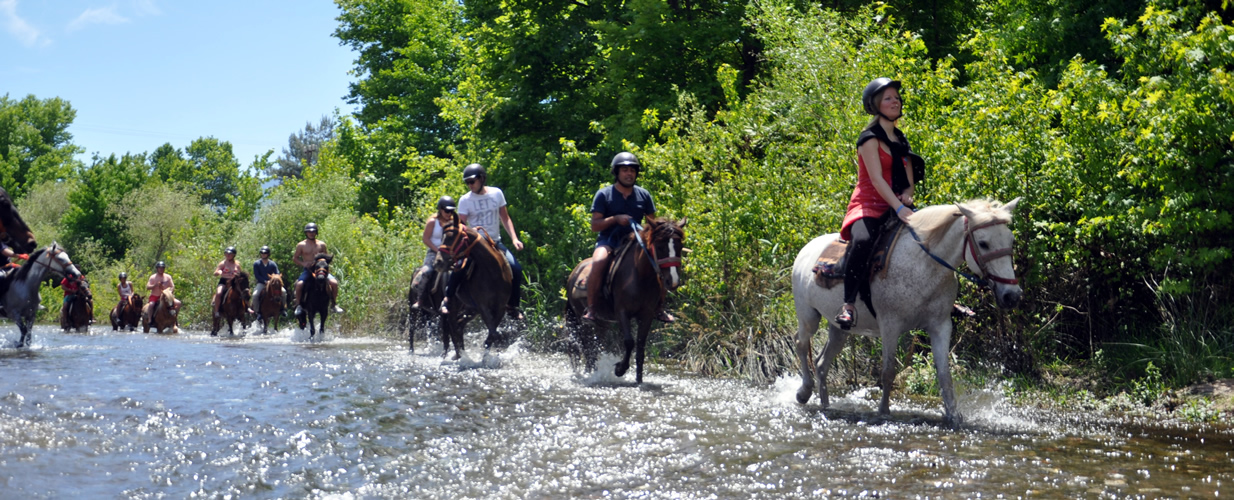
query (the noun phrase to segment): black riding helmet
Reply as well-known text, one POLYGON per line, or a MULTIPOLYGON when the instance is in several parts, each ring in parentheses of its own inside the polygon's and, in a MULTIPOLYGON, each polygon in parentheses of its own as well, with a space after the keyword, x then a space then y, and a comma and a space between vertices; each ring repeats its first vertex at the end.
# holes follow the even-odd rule
POLYGON ((267 255, 271 253, 271 250, 269 246, 262 246, 259 250, 259 254, 262 255, 267 255))
MULTIPOLYGON (((880 77, 870 82, 865 88, 862 94, 862 101, 864 109, 868 115, 880 115, 878 108, 878 104, 874 101, 886 88, 892 87, 900 91, 902 82, 885 77, 880 77)), ((891 120, 891 117, 884 117, 891 120)))
POLYGON ((304 232, 312 232, 317 233, 318 231, 318 227, 316 223, 310 222, 304 227, 304 232))
POLYGON ((224 254, 226 255, 231 254, 229 255, 234 255, 238 252, 234 246, 230 246, 225 249, 224 254))
POLYGON ((453 212, 456 208, 456 203, 454 199, 447 195, 440 198, 437 204, 437 210, 444 210, 448 212, 453 212))
POLYGON ((127 279, 127 277, 128 277, 126 272, 120 272, 118 277, 121 279, 127 279))
POLYGON ((636 171, 641 173, 641 164, 636 156, 629 152, 620 152, 612 158, 611 167, 611 171, 614 177, 616 176, 620 167, 625 166, 632 166, 636 171))
POLYGON ((158 261, 155 265, 156 270, 157 269, 164 269, 166 266, 164 261, 158 261))
POLYGON ((476 162, 465 167, 463 171, 463 180, 466 181, 478 177, 481 179, 486 179, 486 171, 484 167, 476 162))

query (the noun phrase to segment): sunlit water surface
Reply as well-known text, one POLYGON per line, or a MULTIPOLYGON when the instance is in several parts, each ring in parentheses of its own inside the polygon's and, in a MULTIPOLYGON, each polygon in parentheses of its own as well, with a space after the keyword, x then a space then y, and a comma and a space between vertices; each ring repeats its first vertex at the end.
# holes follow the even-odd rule
POLYGON ((312 344, 290 329, 271 335, 219 340, 197 332, 168 336, 116 333, 98 328, 90 336, 38 328, 33 349, 13 349, 17 331, 8 325, 0 328, 0 477, 0 498, 178 498, 201 497, 593 498, 976 497, 1218 497, 1234 479, 1234 438, 1224 429, 1156 429, 1123 423, 1089 421, 1085 416, 1032 413, 1011 407, 994 391, 970 391, 960 403, 968 424, 958 431, 941 426, 937 401, 894 400, 890 419, 878 419, 864 389, 834 399, 832 410, 794 403, 795 377, 768 387, 690 376, 651 366, 642 386, 611 376, 611 358, 598 375, 576 374, 565 357, 510 350, 484 357, 476 348, 461 362, 443 361, 436 344, 410 355, 404 343, 374 338, 334 338, 312 344))

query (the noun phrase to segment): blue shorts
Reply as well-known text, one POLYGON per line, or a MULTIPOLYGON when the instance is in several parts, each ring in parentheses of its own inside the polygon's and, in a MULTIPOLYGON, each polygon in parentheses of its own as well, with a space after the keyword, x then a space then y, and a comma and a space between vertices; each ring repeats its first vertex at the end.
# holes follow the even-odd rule
POLYGON ((616 232, 607 236, 598 236, 595 248, 603 246, 613 249, 619 248, 629 234, 629 233, 622 234, 618 236, 616 232))

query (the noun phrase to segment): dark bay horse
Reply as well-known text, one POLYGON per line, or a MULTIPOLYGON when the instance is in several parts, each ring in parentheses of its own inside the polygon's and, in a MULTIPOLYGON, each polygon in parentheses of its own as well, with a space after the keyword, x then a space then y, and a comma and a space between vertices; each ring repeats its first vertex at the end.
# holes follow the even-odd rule
POLYGON ((428 328, 434 319, 439 315, 435 313, 439 308, 444 294, 446 274, 440 273, 434 273, 435 277, 431 283, 421 283, 417 287, 417 281, 425 268, 420 268, 413 276, 408 294, 409 313, 408 322, 408 332, 409 350, 414 352, 414 340, 417 331, 428 328), (423 297, 428 297, 428 301, 423 303, 421 308, 410 308, 414 303, 422 297, 422 293, 427 287, 428 293, 423 297))
POLYGON ((220 298, 219 316, 214 318, 210 336, 216 336, 221 329, 222 322, 226 321, 229 335, 234 336, 234 322, 239 319, 245 329, 250 325, 246 318, 246 312, 250 295, 248 273, 239 270, 235 276, 225 281, 223 294, 220 298))
POLYGON ((18 213, 14 204, 6 191, 0 187, 0 240, 19 253, 29 253, 35 250, 37 244, 32 232, 18 213))
POLYGON ((171 290, 164 290, 161 294, 156 302, 144 304, 143 311, 149 310, 148 314, 143 314, 142 321, 143 333, 149 333, 151 327, 155 328, 157 333, 162 333, 165 329, 172 333, 179 333, 177 315, 173 313, 175 299, 171 290))
POLYGON ((93 298, 87 282, 83 280, 79 289, 61 311, 61 327, 64 332, 75 331, 79 333, 85 333, 93 319, 93 298))
POLYGON ((314 258, 314 263, 310 268, 310 277, 304 282, 301 307, 304 312, 296 316, 301 329, 308 328, 310 332, 310 341, 317 335, 317 327, 314 323, 314 316, 317 315, 320 319, 320 330, 323 337, 325 333, 325 324, 328 317, 330 306, 329 282, 330 266, 333 256, 325 254, 317 254, 314 258))
MULTIPOLYGON (((615 376, 622 377, 629 368, 631 354, 637 347, 636 362, 636 382, 642 382, 645 347, 652 322, 667 292, 681 286, 686 220, 648 218, 641 232, 632 233, 623 245, 624 251, 617 249, 610 260, 611 272, 607 273, 612 294, 600 295, 595 313, 599 320, 608 324, 618 323, 622 336, 625 357, 615 367, 615 376), (631 333, 631 320, 638 320, 637 341, 631 333)), ((600 340, 596 335, 596 328, 585 324, 581 319, 587 308, 587 287, 604 284, 583 282, 589 274, 592 261, 589 257, 578 264, 566 281, 567 299, 565 326, 573 337, 572 356, 583 356, 586 371, 593 371, 600 348, 600 340)))
POLYGON ((479 314, 489 331, 483 347, 488 349, 503 340, 497 329, 506 314, 513 274, 508 262, 488 235, 459 223, 457 214, 453 214, 453 218, 443 225, 442 241, 434 266, 440 275, 445 275, 447 271, 463 273, 463 277, 450 299, 449 315, 442 315, 440 323, 443 343, 443 357, 453 342, 455 351, 454 359, 460 359, 464 346, 464 329, 467 323, 479 314), (461 269, 454 269, 457 262, 466 262, 461 269))
POLYGON ((274 330, 277 331, 281 315, 286 299, 286 292, 281 274, 270 274, 264 291, 261 295, 260 304, 255 304, 255 309, 260 316, 260 321, 262 330, 261 333, 266 334, 271 321, 273 320, 274 324, 274 330))
POLYGON ((141 313, 141 297, 136 294, 132 294, 127 299, 120 302, 111 310, 110 315, 111 323, 114 331, 125 328, 133 332, 139 324, 141 313))
POLYGON ((17 347, 28 347, 31 339, 31 331, 40 302, 39 287, 46 273, 50 272, 61 276, 81 277, 80 273, 66 253, 55 242, 50 246, 32 253, 26 263, 8 277, 7 289, 0 297, 8 317, 18 325, 21 335, 17 347))

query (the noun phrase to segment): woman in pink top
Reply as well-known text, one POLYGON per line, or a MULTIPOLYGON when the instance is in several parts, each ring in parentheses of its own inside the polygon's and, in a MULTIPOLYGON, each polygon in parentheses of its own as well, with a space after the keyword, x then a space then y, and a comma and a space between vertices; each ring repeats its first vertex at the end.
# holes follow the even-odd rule
POLYGON ((213 317, 219 317, 219 312, 220 298, 227 280, 235 277, 240 270, 239 265, 235 262, 236 250, 234 246, 225 249, 225 258, 217 266, 213 274, 219 278, 215 293, 212 299, 213 317))
POLYGON ((856 322, 855 304, 861 280, 868 279, 868 261, 884 217, 890 210, 905 223, 911 219, 915 183, 914 172, 909 159, 909 145, 904 135, 895 125, 901 116, 900 82, 885 78, 878 78, 869 83, 863 91, 862 100, 865 111, 874 117, 860 135, 857 144, 859 175, 858 182, 851 197, 841 231, 841 237, 849 241, 844 284, 844 304, 835 319, 837 325, 846 330, 856 322))

